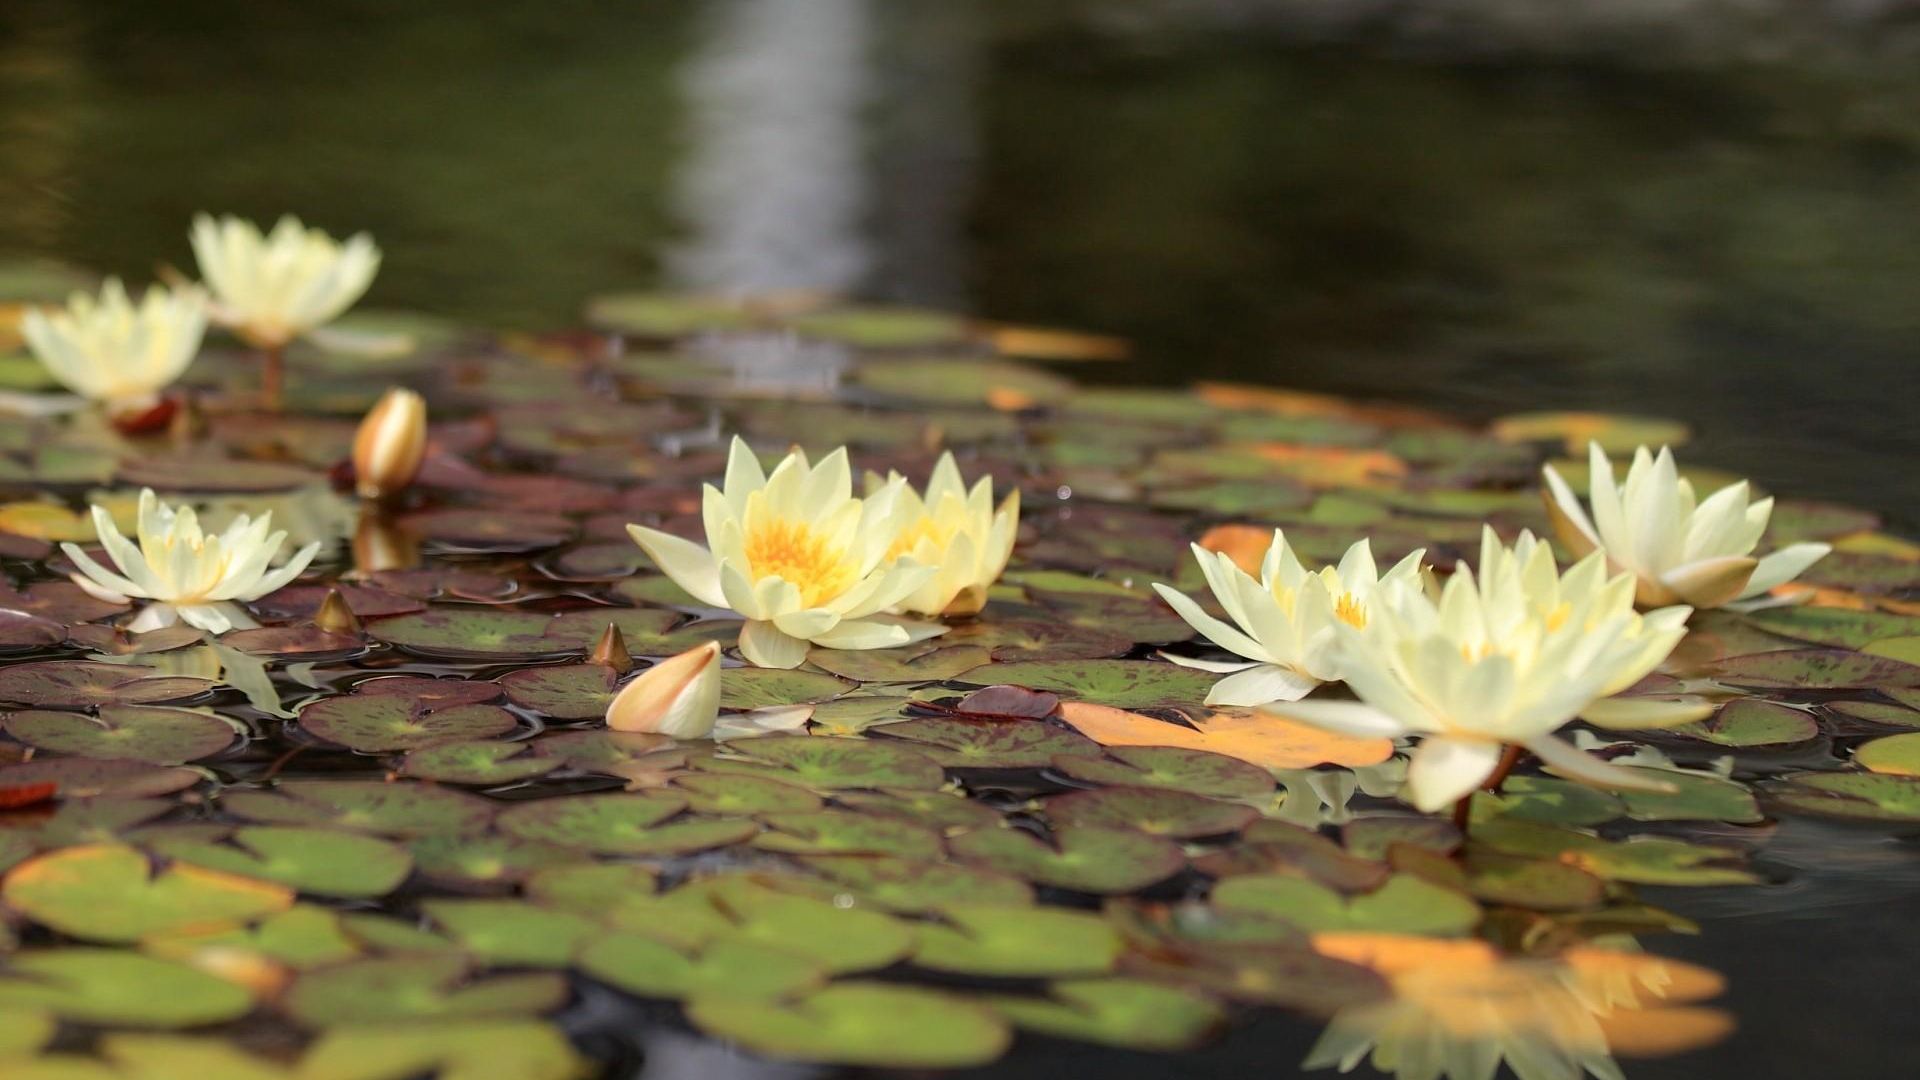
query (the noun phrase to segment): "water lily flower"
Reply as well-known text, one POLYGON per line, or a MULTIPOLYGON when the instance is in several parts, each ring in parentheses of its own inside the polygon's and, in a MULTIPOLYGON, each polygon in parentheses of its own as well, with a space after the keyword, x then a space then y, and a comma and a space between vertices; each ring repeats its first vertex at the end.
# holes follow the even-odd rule
POLYGON ((62 549, 80 570, 71 580, 90 595, 118 604, 138 598, 154 600, 128 628, 138 633, 180 622, 218 634, 237 626, 252 626, 252 620, 232 601, 250 601, 277 590, 298 576, 322 547, 318 540, 305 546, 276 571, 268 568, 287 537, 285 531, 270 532, 271 512, 252 518, 241 514, 220 535, 205 535, 191 506, 173 507, 160 502, 151 488, 141 492, 138 509, 137 546, 119 531, 106 507, 92 506, 92 517, 99 539, 119 572, 106 569, 74 543, 62 543, 62 549))
POLYGON ((365 293, 379 266, 382 255, 367 233, 356 234, 342 245, 322 230, 306 228, 295 215, 284 215, 266 236, 254 223, 230 215, 217 220, 202 213, 192 222, 191 241, 202 275, 214 295, 213 317, 258 348, 275 349, 337 317, 365 293))
POLYGON ((709 642, 659 662, 628 682, 610 703, 606 716, 608 728, 616 731, 657 733, 683 739, 707 738, 713 731, 719 715, 720 692, 720 644, 709 642))
POLYGON ((153 407, 160 393, 182 376, 199 351, 207 319, 206 293, 197 288, 150 287, 136 308, 118 278, 108 278, 97 299, 84 293, 74 293, 64 309, 28 309, 20 327, 31 350, 58 381, 80 396, 102 403, 111 414, 125 414, 153 407))
POLYGON ((1487 528, 1478 570, 1455 572, 1437 598, 1411 582, 1393 582, 1374 593, 1364 628, 1340 621, 1341 673, 1360 701, 1306 701, 1266 707, 1268 711, 1354 735, 1422 738, 1411 759, 1404 797, 1425 812, 1465 798, 1495 774, 1507 745, 1529 749, 1555 771, 1603 787, 1666 791, 1664 783, 1593 758, 1552 734, 1591 704, 1633 684, 1654 668, 1683 636, 1690 609, 1679 605, 1641 614, 1633 609, 1633 578, 1626 573, 1606 578, 1597 552, 1561 576, 1546 546, 1527 535, 1509 550, 1487 528))
POLYGON ((1651 607, 1683 602, 1696 608, 1739 607, 1792 580, 1831 550, 1830 545, 1810 542, 1792 544, 1757 559, 1751 555, 1766 529, 1773 505, 1771 497, 1752 502, 1745 480, 1723 488, 1699 502, 1689 481, 1679 477, 1671 450, 1663 446, 1656 457, 1645 446, 1637 449, 1623 485, 1616 486, 1612 463, 1597 442, 1589 445, 1591 517, 1566 482, 1548 465, 1542 470, 1548 487, 1547 508, 1559 539, 1577 557, 1600 550, 1615 569, 1634 574, 1638 603, 1651 607))
POLYGON ((984 608, 988 589, 1004 571, 1014 544, 1019 514, 1019 491, 1011 490, 996 510, 992 499, 992 477, 981 477, 969 491, 950 451, 939 458, 923 497, 895 472, 884 481, 871 472, 867 476, 867 491, 878 494, 890 483, 899 485, 895 536, 886 556, 891 559, 907 556, 923 566, 937 566, 939 571, 897 605, 899 610, 926 615, 972 615, 984 608))
POLYGON ((1214 685, 1205 701, 1209 705, 1250 706, 1298 700, 1322 683, 1338 680, 1336 624, 1365 628, 1370 597, 1386 582, 1417 581, 1424 551, 1415 551, 1380 576, 1366 539, 1351 545, 1338 565, 1308 572, 1288 545, 1282 530, 1275 529, 1257 580, 1239 567, 1227 553, 1209 551, 1196 544, 1191 546, 1206 581, 1233 624, 1212 617, 1190 598, 1168 586, 1156 583, 1154 588, 1188 624, 1222 648, 1245 658, 1245 662, 1212 662, 1167 655, 1167 659, 1182 666, 1231 674, 1214 685))
POLYGON ((353 444, 352 455, 357 493, 363 498, 373 500, 391 499, 411 484, 425 457, 427 438, 427 411, 424 399, 414 391, 396 387, 388 390, 361 421, 353 444))
POLYGON ((905 481, 890 481, 863 499, 853 497, 847 451, 842 447, 814 465, 797 449, 766 475, 746 442, 736 437, 732 445, 723 488, 705 485, 703 511, 707 548, 657 529, 628 525, 629 534, 669 578, 702 603, 735 611, 746 618, 738 643, 747 661, 763 667, 794 668, 805 660, 808 643, 835 649, 877 649, 903 645, 944 633, 944 627, 877 619, 926 584, 938 568, 921 565, 911 557, 887 558, 894 537, 889 528, 905 481))

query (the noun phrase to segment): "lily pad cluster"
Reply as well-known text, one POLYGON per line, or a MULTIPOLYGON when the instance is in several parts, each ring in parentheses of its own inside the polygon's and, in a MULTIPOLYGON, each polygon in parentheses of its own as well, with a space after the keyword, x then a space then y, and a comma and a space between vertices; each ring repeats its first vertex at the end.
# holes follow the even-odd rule
POLYGON ((254 414, 217 393, 245 356, 212 351, 193 373, 203 392, 172 429, 134 437, 76 417, 0 426, 0 906, 0 1073, 25 1076, 570 1077, 597 1075, 605 1043, 561 1034, 583 988, 629 1000, 617 1038, 691 1030, 772 1059, 921 1070, 986 1065, 1038 1036, 1174 1054, 1270 1008, 1327 1022, 1318 1063, 1393 1058, 1400 1038, 1462 1063, 1524 1052, 1576 1063, 1703 1044, 1726 1034, 1712 973, 1658 958, 1658 936, 1695 928, 1638 895, 1640 886, 1765 889, 1764 849, 1778 816, 1806 815, 1900 833, 1920 829, 1920 549, 1855 508, 1780 500, 1765 547, 1819 539, 1835 549, 1795 585, 1797 606, 1701 613, 1671 660, 1632 693, 1711 704, 1709 719, 1661 732, 1579 734, 1588 750, 1666 779, 1671 792, 1606 794, 1523 765, 1455 824, 1398 803, 1405 748, 1203 703, 1217 676, 1162 657, 1220 658, 1149 587, 1200 591, 1186 545, 1256 553, 1279 525, 1303 557, 1332 560, 1361 535, 1386 559, 1423 547, 1442 570, 1474 556, 1481 526, 1547 533, 1538 467, 1594 440, 1618 448, 1685 430, 1643 418, 1532 414, 1479 429, 1413 409, 1234 385, 1148 390, 1080 385, 1069 363, 1112 358, 1113 342, 898 309, 631 295, 593 301, 587 334, 420 334, 410 352, 351 362, 293 349, 291 413, 254 414), (637 669, 740 629, 660 576, 625 534, 627 523, 698 536, 701 482, 716 479, 735 431, 766 454, 849 445, 862 468, 923 478, 944 450, 1024 499, 1014 561, 981 610, 932 640, 875 652, 814 649, 794 671, 725 662, 718 742, 606 729, 606 706, 637 669), (143 484, 219 515, 274 501, 277 523, 320 554, 299 580, 246 606, 260 629, 126 631, 127 608, 77 592, 56 542, 92 543, 85 502, 131 510, 143 484), (332 482, 357 416, 393 381, 423 392, 436 422, 409 498, 359 509, 332 482), (1555 993, 1612 1007, 1582 1025, 1538 1002, 1555 993), (1506 1002, 1506 1024, 1460 1024, 1469 1004, 1506 1002))

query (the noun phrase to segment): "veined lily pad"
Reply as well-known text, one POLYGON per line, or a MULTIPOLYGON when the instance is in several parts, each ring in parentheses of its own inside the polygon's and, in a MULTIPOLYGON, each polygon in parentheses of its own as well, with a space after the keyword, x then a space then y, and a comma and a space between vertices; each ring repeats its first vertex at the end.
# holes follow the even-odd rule
POLYGON ((1262 798, 1271 795, 1276 788, 1272 775, 1265 770, 1236 758, 1208 752, 1174 747, 1143 747, 1119 746, 1107 748, 1103 757, 1057 756, 1051 763, 1053 769, 1075 780, 1095 784, 1172 789, 1220 799, 1241 800, 1262 798))
POLYGON ((234 725, 216 716, 186 710, 141 706, 106 706, 95 717, 69 712, 35 710, 14 713, 6 717, 7 734, 39 749, 91 758, 136 760, 165 766, 215 755, 232 745, 237 735, 234 725))
POLYGON ((136 761, 72 758, 42 758, 0 768, 0 789, 30 788, 51 783, 61 798, 78 799, 105 796, 135 798, 168 794, 192 786, 203 779, 202 773, 187 768, 158 766, 136 761))
POLYGON ((595 922, 579 914, 508 899, 437 899, 424 902, 422 908, 433 921, 446 930, 470 955, 491 965, 566 968, 579 944, 601 930, 595 922))
POLYGON ((0 667, 0 701, 31 707, 76 708, 111 705, 152 704, 181 701, 199 696, 213 687, 211 680, 186 676, 153 676, 144 668, 85 661, 57 660, 0 667))
POLYGON ((1023 1029, 1046 1035, 1136 1050, 1168 1052, 1190 1048, 1200 1043, 1226 1022, 1226 1012, 1213 998, 1176 985, 1129 978, 1100 979, 1090 978, 1055 981, 1042 996, 995 996, 988 1003, 1023 1029))
POLYGON ((1179 847, 1164 838, 1122 828, 1066 825, 1054 829, 1051 844, 1027 832, 1011 828, 987 828, 963 834, 950 840, 951 851, 959 858, 979 862, 1002 872, 1040 884, 1084 892, 1122 895, 1160 882, 1184 869, 1187 860, 1179 847))
POLYGON ((79 1023, 168 1028, 220 1023, 240 1017, 253 1008, 253 998, 241 987, 186 965, 119 949, 69 947, 22 952, 8 957, 0 967, 0 1004, 9 1009, 40 1009, 79 1023))
POLYGON ((842 810, 823 810, 814 812, 765 815, 762 819, 771 830, 755 838, 755 846, 764 850, 801 854, 862 853, 920 859, 938 858, 942 848, 940 836, 927 828, 910 821, 842 810))
POLYGON ((1475 845, 1509 854, 1554 859, 1608 880, 1657 885, 1717 885, 1754 883, 1758 878, 1746 870, 1726 865, 1740 854, 1731 848, 1694 844, 1662 837, 1638 837, 1616 842, 1573 830, 1533 822, 1498 820, 1476 827, 1471 834, 1475 845))
POLYGON ((888 789, 876 792, 834 792, 834 802, 846 807, 888 817, 904 819, 948 833, 996 826, 1002 821, 1002 815, 991 807, 967 798, 965 794, 947 790, 911 790, 888 789))
POLYGON ((1770 803, 1788 811, 1847 820, 1893 822, 1920 822, 1920 778, 1872 773, 1807 773, 1791 774, 1764 788, 1770 803))
POLYGON ((743 773, 820 789, 871 788, 934 789, 944 783, 944 770, 929 757, 903 745, 875 740, 801 736, 763 737, 734 744, 728 748, 737 758, 711 758, 693 762, 698 769, 719 773, 743 773))
POLYGON ((1093 975, 1111 971, 1120 954, 1123 945, 1115 928, 1099 916, 1080 912, 1038 907, 956 906, 942 910, 942 921, 922 924, 912 959, 916 966, 957 974, 1026 977, 1093 975))
POLYGON ((690 809, 698 813, 717 815, 748 815, 785 812, 801 812, 820 809, 822 798, 807 789, 778 781, 755 776, 716 774, 690 774, 676 779, 670 787, 686 799, 690 809))
POLYGON ((460 679, 407 676, 389 676, 363 681, 354 686, 353 693, 360 696, 395 695, 409 699, 426 712, 462 706, 495 702, 502 696, 501 688, 493 682, 460 679))
POLYGON ((333 825, 356 830, 403 837, 465 832, 483 828, 493 815, 492 805, 475 796, 413 782, 300 780, 282 782, 276 791, 231 791, 222 798, 223 806, 243 818, 268 823, 302 825, 333 825))
POLYGON ((829 672, 862 683, 919 683, 944 681, 988 662, 993 658, 988 650, 978 645, 943 646, 936 639, 923 644, 892 649, 852 651, 815 648, 809 653, 809 662, 829 672))
POLYGON ((1758 653, 1727 658, 1714 666, 1716 678, 1733 685, 1763 688, 1825 689, 1879 687, 1920 687, 1920 666, 1892 659, 1841 650, 1821 649, 1803 649, 1758 653))
POLYGON ((526 752, 533 748, 526 742, 503 742, 482 740, 441 744, 411 751, 406 757, 401 770, 406 776, 448 783, 479 785, 506 784, 542 775, 559 767, 562 763, 557 759, 526 752))
POLYGON ((1509 777, 1499 793, 1478 792, 1473 795, 1472 807, 1474 820, 1489 820, 1497 817, 1547 822, 1565 825, 1591 825, 1609 822, 1624 815, 1624 806, 1616 796, 1585 785, 1557 778, 1524 775, 1509 777))
POLYGON ((119 943, 135 941, 148 934, 240 922, 287 908, 294 895, 281 886, 180 864, 155 874, 146 855, 128 846, 105 844, 66 848, 34 858, 9 870, 0 893, 8 907, 63 933, 90 940, 119 943))
POLYGON ((1348 897, 1315 882, 1292 875, 1240 875, 1221 882, 1213 889, 1212 903, 1223 910, 1248 912, 1283 919, 1306 931, 1368 930, 1437 935, 1461 934, 1473 928, 1480 920, 1480 909, 1469 897, 1406 874, 1394 874, 1378 890, 1348 897))
POLYGON ((604 854, 640 853, 651 849, 647 835, 653 827, 687 809, 684 797, 663 792, 639 794, 589 795, 531 801, 513 807, 498 816, 497 825, 501 831, 519 838, 563 845, 604 854))
POLYGON ((471 835, 444 833, 420 837, 412 841, 409 848, 419 872, 428 878, 457 885, 484 884, 519 881, 550 867, 578 865, 583 856, 577 850, 553 844, 494 834, 471 835))
POLYGON ((303 973, 283 999, 283 1008, 296 1021, 315 1028, 345 1024, 381 1024, 420 1018, 512 1017, 547 1011, 566 1001, 567 985, 559 974, 541 973, 472 978, 468 960, 452 954, 419 954, 401 957, 360 960, 303 973))
POLYGON ((319 700, 299 713, 299 727, 317 736, 365 753, 410 750, 443 743, 483 739, 513 731, 518 722, 510 712, 493 705, 464 705, 427 712, 401 695, 348 695, 319 700))
POLYGON ((579 966, 584 973, 635 995, 680 1001, 703 993, 750 1001, 783 997, 825 983, 826 971, 798 953, 745 941, 716 941, 691 957, 653 938, 635 933, 614 933, 591 939, 580 951, 579 966))
POLYGON ((528 896, 548 906, 589 914, 597 914, 633 897, 654 895, 657 876, 651 868, 629 863, 575 863, 541 869, 528 878, 525 887, 528 896))
POLYGON ((275 882, 308 894, 344 898, 369 898, 382 896, 396 888, 411 870, 412 860, 404 849, 376 838, 327 829, 273 826, 248 826, 235 831, 230 843, 157 841, 150 844, 155 851, 174 860, 232 874, 275 882))
POLYGON ((1162 662, 1118 660, 1076 660, 1072 661, 1029 661, 988 665, 961 676, 960 681, 980 685, 1003 683, 1024 686, 1124 709, 1171 707, 1199 708, 1218 676, 1162 662))
POLYGON ((801 857, 804 864, 868 902, 893 911, 911 914, 934 912, 956 905, 1022 905, 1032 902, 1033 892, 1022 880, 1002 873, 941 862, 872 855, 814 855, 801 857))
POLYGON ((1144 833, 1186 839, 1235 833, 1258 818, 1258 812, 1247 806, 1227 803, 1188 793, 1164 789, 1115 787, 1055 796, 1047 801, 1045 811, 1050 820, 1061 825, 1092 826, 1135 829, 1144 833))
POLYGON ((821 735, 846 737, 859 734, 875 726, 893 723, 907 718, 904 709, 913 700, 905 697, 883 697, 847 696, 814 705, 810 720, 814 731, 821 735))
MULTIPOLYGON (((987 648, 993 660, 1000 662, 1054 663, 1121 656, 1130 651, 1135 644, 1132 638, 1120 632, 1039 619, 1039 611, 1031 611, 1033 617, 1022 619, 995 618, 962 625, 952 629, 938 640, 950 647, 969 645, 987 648)), ((984 675, 996 669, 983 668, 975 669, 976 674, 984 675)))
POLYGON ((461 658, 483 658, 496 657, 520 659, 562 656, 580 649, 575 643, 545 637, 545 631, 553 621, 553 616, 490 607, 442 606, 420 612, 371 621, 367 626, 368 633, 381 640, 422 655, 461 658))
POLYGON ((816 672, 748 667, 723 669, 721 676, 721 707, 733 709, 752 709, 822 701, 840 696, 852 688, 852 684, 833 675, 816 672))
MULTIPOLYGON (((908 927, 884 913, 840 906, 834 903, 723 878, 711 880, 710 902, 735 924, 717 940, 747 943, 803 956, 828 974, 841 975, 886 967, 907 956, 913 947, 914 934, 908 927)), ((683 886, 681 891, 709 884, 705 881, 694 886, 683 886)))
POLYGON ((929 717, 888 725, 883 733, 886 738, 899 738, 917 744, 921 750, 945 768, 1028 768, 1046 766, 1058 757, 1097 757, 1101 752, 1097 744, 1072 729, 1056 726, 1041 720, 1011 720, 929 717))
POLYGON ((1920 617, 1828 607, 1797 606, 1758 611, 1747 615, 1748 619, 1769 633, 1822 645, 1857 650, 1883 639, 1920 635, 1920 617))
POLYGON ((503 676, 498 681, 514 704, 555 719, 586 719, 603 717, 616 692, 617 676, 611 668, 596 663, 526 668, 503 676))
POLYGON ((958 1068, 987 1064, 1001 1056, 1012 1038, 1004 1022, 990 1012, 952 995, 890 984, 842 982, 787 1003, 740 1001, 725 995, 692 999, 688 1006, 688 1018, 702 1030, 764 1056, 868 1067, 917 1069, 958 1068))
POLYGON ((675 768, 685 763, 685 755, 677 750, 677 743, 669 736, 643 732, 623 732, 595 729, 545 734, 533 744, 536 753, 557 759, 574 768, 623 776, 627 769, 645 762, 657 765, 670 760, 675 768))
POLYGON ((1805 742, 1818 736, 1819 728, 1812 716, 1803 710, 1748 697, 1729 702, 1708 720, 1672 729, 1674 733, 1720 745, 1739 748, 1781 746, 1805 742))

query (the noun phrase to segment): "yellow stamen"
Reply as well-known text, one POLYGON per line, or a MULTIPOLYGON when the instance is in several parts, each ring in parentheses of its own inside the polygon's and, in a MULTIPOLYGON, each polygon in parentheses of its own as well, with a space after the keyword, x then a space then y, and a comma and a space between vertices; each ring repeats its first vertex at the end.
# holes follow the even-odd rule
POLYGON ((804 522, 776 519, 761 524, 745 537, 744 551, 754 581, 777 575, 799 589, 804 605, 813 607, 844 592, 854 584, 854 567, 843 557, 843 553, 829 547, 826 539, 804 522))
POLYGON ((1342 594, 1335 607, 1334 614, 1341 621, 1357 629, 1364 629, 1367 624, 1367 614, 1364 606, 1351 592, 1342 594))
POLYGON ((888 550, 885 559, 889 561, 911 554, 921 539, 930 539, 938 550, 944 550, 952 538, 953 529, 945 527, 931 515, 923 514, 911 526, 904 528, 888 550))

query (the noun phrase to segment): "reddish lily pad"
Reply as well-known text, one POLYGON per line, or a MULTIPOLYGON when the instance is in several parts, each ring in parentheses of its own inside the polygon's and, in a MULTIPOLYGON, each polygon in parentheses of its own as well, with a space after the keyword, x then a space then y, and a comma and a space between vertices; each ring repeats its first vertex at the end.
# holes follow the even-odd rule
POLYGON ((936 912, 955 905, 1021 905, 1033 902, 1033 890, 1017 877, 997 872, 942 862, 860 854, 803 856, 801 862, 867 902, 892 911, 910 914, 936 912))
POLYGON ((368 680, 354 685, 353 694, 365 696, 394 695, 411 699, 418 707, 429 711, 496 701, 503 695, 497 683, 461 679, 408 676, 388 676, 368 680))
POLYGON ((1014 684, 1125 709, 1178 707, 1199 708, 1218 676, 1162 662, 1118 660, 1076 660, 1072 661, 1033 661, 991 664, 961 676, 959 681, 983 685, 990 683, 1014 684))
POLYGON ((731 744, 728 751, 745 759, 711 758, 694 762, 703 771, 755 775, 812 788, 831 789, 854 788, 934 789, 944 783, 944 770, 929 757, 903 745, 863 739, 799 736, 769 736, 731 744))
POLYGON ((1097 757, 1101 752, 1098 745, 1078 732, 1040 720, 1016 720, 928 717, 885 726, 882 735, 912 742, 939 764, 948 768, 1030 768, 1044 766, 1061 757, 1097 757))
POLYGON ((158 766, 136 761, 69 758, 43 758, 0 768, 0 791, 53 783, 60 798, 83 799, 104 796, 138 798, 169 794, 190 787, 204 779, 202 774, 190 768, 158 766))
POLYGON ((493 805, 473 795, 413 782, 382 783, 377 781, 298 780, 282 782, 276 791, 230 791, 221 799, 224 808, 245 819, 275 824, 328 825, 392 836, 406 837, 480 830, 493 818, 493 805))
POLYGON ((1821 649, 1802 649, 1757 653, 1723 659, 1714 667, 1717 678, 1734 685, 1764 688, 1827 689, 1890 687, 1920 687, 1920 665, 1908 664, 1897 660, 1841 650, 1821 649))
POLYGON ((598 664, 572 664, 526 668, 500 677, 499 683, 514 704, 554 719, 569 720, 603 717, 617 691, 617 673, 611 668, 598 664))
POLYGON ((365 753, 389 752, 492 737, 512 731, 519 723, 512 713, 492 705, 466 705, 427 711, 410 699, 397 694, 355 695, 332 697, 311 704, 299 714, 299 727, 313 735, 365 753))
POLYGON ((911 821, 843 810, 824 810, 810 812, 771 814, 761 817, 769 830, 754 839, 755 848, 794 854, 842 854, 857 853, 919 859, 936 859, 942 852, 941 836, 924 826, 911 821))
POLYGON ((216 716, 183 710, 144 706, 107 706, 95 716, 55 711, 25 711, 6 716, 6 732, 20 741, 43 750, 91 758, 135 760, 164 766, 216 755, 234 744, 237 734, 234 725, 216 716))
POLYGON ((1104 758, 1078 755, 1056 757, 1051 764, 1054 770, 1075 780, 1095 784, 1173 789, 1221 799, 1238 800, 1256 799, 1271 795, 1276 787, 1272 775, 1262 768, 1229 756, 1184 748, 1115 746, 1106 749, 1104 758))
POLYGON ((1179 791, 1150 788, 1113 787, 1058 796, 1047 800, 1045 811, 1049 819, 1057 824, 1133 829, 1153 835, 1187 839, 1236 833, 1260 817, 1255 809, 1179 791))
POLYGON ((1123 828, 1065 825, 1054 830, 1051 844, 1032 834, 1015 828, 986 828, 956 836, 949 842, 954 855, 1039 884, 1095 894, 1126 894, 1154 885, 1183 870, 1187 859, 1178 846, 1166 839, 1123 828))
POLYGON ((78 708, 109 705, 169 703, 197 697, 212 688, 211 680, 185 676, 151 676, 149 669, 97 662, 62 660, 22 664, 0 668, 0 701, 31 707, 78 708))

